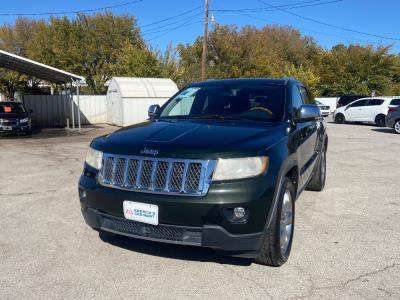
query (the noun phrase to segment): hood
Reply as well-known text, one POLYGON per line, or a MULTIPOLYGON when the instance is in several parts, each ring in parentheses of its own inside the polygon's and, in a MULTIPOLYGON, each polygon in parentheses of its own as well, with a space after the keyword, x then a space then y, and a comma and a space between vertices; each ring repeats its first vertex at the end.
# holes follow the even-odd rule
POLYGON ((95 139, 92 143, 92 147, 106 153, 163 157, 196 158, 209 158, 251 156, 262 154, 271 146, 286 136, 285 131, 286 127, 284 123, 273 123, 249 121, 213 120, 158 120, 156 121, 148 121, 121 129, 109 135, 95 139))
POLYGON ((3 119, 12 120, 24 118, 28 116, 28 113, 0 113, 0 119, 3 119))

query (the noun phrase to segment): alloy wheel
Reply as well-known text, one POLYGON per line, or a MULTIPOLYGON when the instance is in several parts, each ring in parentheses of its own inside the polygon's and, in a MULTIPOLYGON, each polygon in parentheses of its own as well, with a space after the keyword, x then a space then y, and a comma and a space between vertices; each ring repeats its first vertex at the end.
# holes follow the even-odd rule
POLYGON ((398 121, 394 124, 394 129, 397 134, 400 134, 400 120, 398 121))
POLYGON ((292 237, 293 223, 293 209, 292 196, 290 191, 286 190, 283 198, 281 211, 280 228, 280 247, 282 255, 285 255, 288 249, 290 241, 292 237))

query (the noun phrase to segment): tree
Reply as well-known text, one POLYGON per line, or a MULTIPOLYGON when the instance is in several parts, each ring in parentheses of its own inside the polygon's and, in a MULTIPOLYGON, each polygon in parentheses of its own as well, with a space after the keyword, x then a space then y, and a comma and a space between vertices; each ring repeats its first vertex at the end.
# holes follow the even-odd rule
MULTIPOLYGON (((301 73, 303 77, 307 76, 309 81, 318 81, 317 69, 315 65, 319 63, 321 50, 311 37, 302 37, 298 31, 290 27, 272 26, 266 26, 261 29, 247 26, 239 30, 236 26, 222 26, 216 25, 210 33, 208 57, 208 73, 210 78, 262 77, 281 77, 290 74, 296 75, 301 73)), ((189 81, 199 80, 200 76, 199 71, 202 38, 198 38, 192 45, 179 45, 178 49, 180 56, 180 66, 185 74, 181 77, 189 81)))
POLYGON ((365 47, 358 45, 352 45, 346 46, 341 44, 336 46, 330 51, 328 51, 323 54, 321 73, 321 87, 320 85, 321 94, 329 96, 334 96, 348 94, 362 94, 369 95, 374 91, 379 95, 391 93, 398 77, 399 71, 399 57, 389 53, 389 47, 380 47, 376 48, 372 46, 365 47))

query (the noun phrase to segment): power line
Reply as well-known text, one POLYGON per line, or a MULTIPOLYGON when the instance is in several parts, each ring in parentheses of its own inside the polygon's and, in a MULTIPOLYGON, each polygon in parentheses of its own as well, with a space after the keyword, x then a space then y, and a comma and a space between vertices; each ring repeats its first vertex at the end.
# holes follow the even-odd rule
MULTIPOLYGON (((182 19, 159 26, 158 27, 150 28, 141 32, 143 34, 148 34, 160 32, 160 30, 158 29, 164 28, 169 26, 178 24, 187 20, 194 20, 192 19, 202 14, 202 12, 197 12, 199 13, 194 14, 182 19)), ((141 29, 143 27, 142 25, 141 29)))
POLYGON ((163 22, 168 21, 172 19, 177 18, 179 17, 187 14, 200 9, 203 6, 199 6, 192 9, 188 10, 176 15, 160 20, 150 23, 140 26, 142 28, 154 25, 154 24, 158 24, 163 22))
MULTIPOLYGON (((297 26, 293 28, 296 28, 305 31, 307 31, 327 36, 332 36, 347 40, 348 43, 351 40, 360 43, 368 44, 372 45, 374 44, 377 46, 381 46, 381 44, 372 42, 370 41, 362 40, 351 37, 330 33, 325 32, 317 31, 316 30, 304 27, 297 26)), ((270 19, 266 19, 258 16, 254 16, 247 13, 241 12, 233 12, 233 13, 247 17, 254 20, 255 19, 263 21, 271 24, 275 24, 281 26, 288 26, 293 27, 293 26, 275 21, 270 19)), ((399 46, 397 46, 393 44, 389 46, 394 48, 399 46)))
POLYGON ((70 14, 85 13, 98 11, 112 9, 114 8, 126 6, 138 3, 143 1, 145 0, 133 0, 135 1, 131 1, 114 5, 102 7, 100 8, 81 10, 75 11, 67 11, 51 12, 31 13, 0 13, 0 16, 33 16, 54 15, 63 15, 70 14))
POLYGON ((281 8, 278 7, 268 3, 262 0, 256 0, 259 2, 272 8, 276 8, 276 9, 287 13, 295 16, 299 18, 313 22, 322 25, 342 30, 360 34, 379 38, 391 40, 396 41, 400 41, 400 38, 396 38, 385 36, 369 33, 356 30, 343 27, 327 23, 311 18, 303 16, 288 10, 281 8))
POLYGON ((324 5, 334 3, 341 2, 345 0, 333 0, 329 1, 321 2, 321 0, 311 0, 313 1, 308 1, 300 2, 289 4, 284 5, 276 6, 276 8, 271 8, 261 7, 255 8, 233 9, 214 9, 211 11, 218 12, 260 12, 275 11, 279 8, 284 9, 282 8, 289 9, 294 9, 308 7, 324 5))
POLYGON ((177 26, 168 30, 167 32, 151 38, 150 39, 146 39, 146 42, 154 40, 159 38, 171 32, 187 26, 203 22, 200 20, 196 20, 198 21, 191 22, 189 21, 179 26, 177 26))

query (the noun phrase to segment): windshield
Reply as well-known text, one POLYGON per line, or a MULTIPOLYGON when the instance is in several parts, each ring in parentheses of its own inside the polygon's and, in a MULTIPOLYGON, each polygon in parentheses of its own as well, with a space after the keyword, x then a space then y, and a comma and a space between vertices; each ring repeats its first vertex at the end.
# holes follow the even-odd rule
POLYGON ((25 113, 26 111, 22 103, 10 102, 0 102, 0 113, 25 113))
POLYGON ((248 119, 266 121, 282 121, 284 110, 284 85, 253 85, 245 84, 243 85, 218 85, 192 86, 183 90, 167 103, 158 116, 162 118, 187 118, 248 119))

